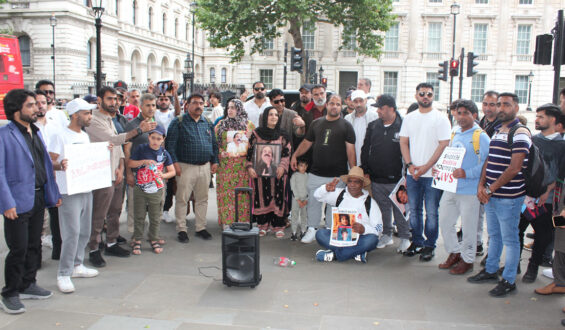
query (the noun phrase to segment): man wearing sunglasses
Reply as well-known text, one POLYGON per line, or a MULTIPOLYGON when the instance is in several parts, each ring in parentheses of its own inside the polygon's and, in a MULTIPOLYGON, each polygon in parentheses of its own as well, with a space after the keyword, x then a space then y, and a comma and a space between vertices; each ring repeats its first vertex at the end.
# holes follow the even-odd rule
MULTIPOLYGON (((274 89, 269 92, 268 96, 270 100, 270 102, 277 111, 279 115, 280 128, 287 133, 290 138, 295 136, 300 137, 304 135, 305 128, 305 124, 301 117, 294 111, 286 108, 286 103, 283 91, 279 89, 274 89)), ((261 113, 259 120, 260 123, 262 123, 262 115, 261 113)))
POLYGON ((484 113, 484 117, 480 121, 479 125, 487 134, 490 138, 494 133, 494 128, 502 122, 497 118, 497 109, 496 105, 499 93, 495 91, 486 91, 483 97, 482 106, 482 112, 484 113))
POLYGON ((272 105, 270 103, 266 98, 265 86, 263 82, 258 81, 253 84, 252 90, 254 97, 250 100, 245 103, 244 108, 248 115, 248 119, 254 123, 255 127, 259 127, 259 118, 264 109, 272 105))
POLYGON ((401 152, 408 171, 406 178, 406 183, 410 208, 410 222, 412 230, 412 242, 410 246, 403 254, 408 257, 420 253, 420 261, 430 261, 434 255, 435 244, 438 237, 438 209, 442 191, 432 187, 432 169, 450 140, 451 126, 446 115, 432 107, 434 94, 433 86, 428 83, 420 83, 416 89, 416 98, 419 108, 407 115, 403 121, 400 132, 400 142, 401 152), (424 200, 426 211, 426 220, 424 223, 423 212, 424 200))
POLYGON ((56 108, 56 102, 54 86, 53 82, 49 80, 41 80, 36 83, 36 90, 40 90, 44 92, 47 96, 47 111, 45 115, 48 121, 56 123, 62 127, 67 127, 70 122, 65 112, 56 108))

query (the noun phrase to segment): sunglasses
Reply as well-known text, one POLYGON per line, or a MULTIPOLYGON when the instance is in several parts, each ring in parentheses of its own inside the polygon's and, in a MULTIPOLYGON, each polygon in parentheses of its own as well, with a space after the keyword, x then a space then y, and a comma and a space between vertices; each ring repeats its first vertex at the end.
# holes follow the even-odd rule
POLYGON ((263 87, 257 87, 253 89, 256 91, 263 91, 266 89, 263 87))
POLYGON ((54 95, 54 91, 48 90, 44 91, 45 94, 49 94, 54 95))
POLYGON ((433 95, 433 93, 431 92, 420 92, 418 93, 420 97, 429 96, 427 97, 432 97, 433 95))
POLYGON ((285 103, 285 99, 281 99, 279 100, 273 100, 273 104, 285 103))

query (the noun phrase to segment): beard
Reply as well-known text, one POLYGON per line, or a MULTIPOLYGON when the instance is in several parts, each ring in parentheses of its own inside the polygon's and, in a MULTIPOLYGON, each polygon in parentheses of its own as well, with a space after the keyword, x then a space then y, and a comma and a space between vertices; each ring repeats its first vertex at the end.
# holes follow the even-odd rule
POLYGON ((310 102, 311 100, 311 98, 305 97, 300 97, 300 99, 301 103, 306 104, 310 102))
POLYGON ((169 108, 169 106, 168 105, 164 106, 166 105, 161 105, 160 107, 159 105, 159 110, 164 111, 164 110, 168 110, 169 108))
POLYGON ((322 99, 313 99, 314 103, 316 106, 320 106, 320 107, 325 105, 326 101, 326 99, 324 98, 322 99))
POLYGON ((260 100, 265 98, 265 94, 261 92, 258 92, 255 96, 256 98, 260 100))
POLYGON ((427 108, 431 107, 433 101, 426 102, 422 101, 419 101, 417 102, 420 107, 427 108))
POLYGON ((30 124, 35 123, 37 120, 37 116, 34 117, 33 115, 29 116, 24 114, 20 112, 20 120, 21 120, 30 124))
POLYGON ((41 111, 37 113, 37 117, 40 118, 42 118, 46 116, 46 112, 41 111))
POLYGON ((117 108, 115 107, 110 107, 106 105, 106 104, 102 102, 100 105, 101 108, 105 111, 111 114, 115 114, 117 112, 117 108))

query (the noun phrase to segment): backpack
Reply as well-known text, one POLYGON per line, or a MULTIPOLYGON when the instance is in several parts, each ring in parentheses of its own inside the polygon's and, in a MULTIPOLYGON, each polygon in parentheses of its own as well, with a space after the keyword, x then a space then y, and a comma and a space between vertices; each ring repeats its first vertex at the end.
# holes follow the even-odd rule
MULTIPOLYGON (((474 130, 472 138, 473 148, 476 155, 479 155, 480 151, 480 136, 483 131, 481 128, 478 128, 474 130)), ((453 141, 453 139, 456 133, 454 132, 452 132, 451 137, 451 141, 453 141)))
MULTIPOLYGON (((524 175, 526 195, 535 198, 539 197, 546 192, 547 188, 546 179, 547 166, 537 146, 533 143, 533 139, 529 151, 527 169, 522 169, 523 177, 524 175)), ((517 124, 512 127, 508 133, 507 141, 510 149, 513 143, 513 137, 518 128, 522 127, 526 128, 531 135, 530 131, 525 125, 517 124)))
MULTIPOLYGON (((370 195, 368 195, 364 203, 367 214, 367 216, 370 216, 371 203, 371 199, 372 199, 370 195)), ((344 190, 338 195, 336 202, 336 207, 339 207, 344 198, 344 195, 346 191, 346 189, 342 189, 344 190)))

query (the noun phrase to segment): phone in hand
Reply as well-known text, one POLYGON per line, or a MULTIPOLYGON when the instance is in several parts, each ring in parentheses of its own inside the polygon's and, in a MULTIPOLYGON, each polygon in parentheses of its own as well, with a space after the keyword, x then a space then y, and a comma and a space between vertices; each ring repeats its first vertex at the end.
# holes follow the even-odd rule
POLYGON ((161 80, 156 83, 156 91, 158 95, 165 94, 169 91, 172 91, 173 87, 173 82, 170 80, 161 80))
POLYGON ((564 217, 560 215, 558 216, 553 216, 553 223, 554 227, 560 227, 565 226, 565 217, 564 217))

